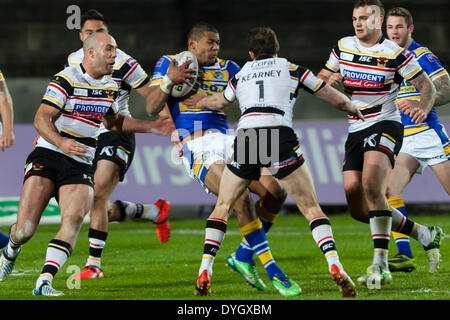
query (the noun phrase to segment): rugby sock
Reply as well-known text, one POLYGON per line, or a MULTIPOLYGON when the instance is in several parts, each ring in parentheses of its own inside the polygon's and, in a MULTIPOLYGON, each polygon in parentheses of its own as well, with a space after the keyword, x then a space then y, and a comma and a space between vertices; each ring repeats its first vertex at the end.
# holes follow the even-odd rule
POLYGON ((8 243, 5 249, 5 252, 8 257, 14 259, 20 251, 21 245, 16 243, 9 237, 8 239, 8 243))
POLYGON ((227 225, 227 221, 222 219, 214 218, 209 218, 206 222, 206 228, 204 244, 204 248, 201 265, 199 271, 199 276, 206 269, 211 276, 212 274, 212 267, 217 253, 224 238, 226 231, 227 225))
POLYGON ((9 237, 6 235, 0 230, 0 249, 3 249, 7 245, 9 241, 9 237))
POLYGON ((369 220, 370 228, 374 245, 374 251, 373 264, 379 264, 383 270, 388 270, 388 254, 389 244, 392 222, 392 215, 390 210, 374 210, 369 212, 369 220))
MULTIPOLYGON (((406 235, 393 231, 392 234, 399 252, 399 253, 408 257, 412 259, 413 255, 411 249, 409 237, 406 235)), ((392 197, 387 200, 390 206, 393 207, 402 213, 406 218, 408 217, 404 202, 402 197, 400 196, 396 196, 398 197, 392 197)))
MULTIPOLYGON (((266 234, 267 234, 276 219, 279 215, 279 213, 273 213, 263 207, 262 198, 255 203, 255 210, 258 216, 261 221, 263 228, 266 234)), ((240 245, 235 254, 235 258, 240 261, 252 264, 254 264, 253 257, 254 253, 247 241, 243 238, 240 245)))
POLYGON ((330 222, 327 216, 321 216, 311 220, 309 223, 313 238, 317 245, 323 253, 328 263, 329 271, 331 271, 331 265, 335 264, 342 269, 342 266, 340 262, 335 243, 330 222))
POLYGON ((159 209, 156 205, 152 204, 143 204, 117 200, 116 202, 121 210, 122 220, 144 219, 145 220, 155 221, 158 217, 159 213, 159 209))
POLYGON ((271 281, 275 277, 281 277, 285 276, 283 272, 277 265, 274 260, 260 219, 257 218, 251 222, 244 226, 240 228, 241 232, 250 246, 258 257, 263 265, 271 281))
POLYGON ((416 223, 403 215, 400 211, 396 209, 391 207, 392 211, 392 229, 399 233, 405 234, 418 241, 423 245, 426 246, 430 243, 431 239, 431 233, 429 229, 425 226, 416 223))
POLYGON ((105 245, 108 233, 103 231, 97 230, 90 228, 88 233, 89 241, 89 256, 87 260, 86 265, 94 266, 100 268, 101 268, 101 257, 103 249, 105 245))
POLYGON ((72 252, 72 248, 70 244, 64 241, 56 239, 52 239, 48 245, 44 266, 40 275, 36 283, 36 288, 40 287, 43 281, 47 280, 51 284, 54 277, 58 271, 68 259, 72 252))

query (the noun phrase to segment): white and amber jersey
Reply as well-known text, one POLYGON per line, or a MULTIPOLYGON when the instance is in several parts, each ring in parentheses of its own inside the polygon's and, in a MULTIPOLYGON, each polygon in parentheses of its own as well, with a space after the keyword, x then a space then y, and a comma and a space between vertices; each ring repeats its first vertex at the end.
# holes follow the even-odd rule
POLYGON ((292 127, 292 123, 293 109, 299 89, 302 88, 311 93, 315 93, 325 85, 324 81, 320 80, 309 70, 300 66, 291 63, 284 58, 269 58, 265 59, 252 61, 247 62, 238 74, 230 80, 224 94, 225 99, 231 102, 238 100, 241 110, 241 116, 239 121, 238 128, 250 128, 283 126, 292 127))
MULTIPOLYGON (((112 75, 110 76, 117 84, 119 88, 119 97, 117 101, 119 108, 119 113, 126 116, 131 117, 131 114, 129 110, 129 101, 131 89, 137 89, 142 87, 150 81, 150 78, 137 61, 118 48, 116 51, 117 57, 116 57, 112 75)), ((77 51, 72 53, 68 57, 68 66, 72 66, 80 64, 85 56, 82 48, 77 51)), ((102 126, 102 132, 107 131, 102 126)))
POLYGON ((381 120, 390 120, 401 122, 400 114, 396 100, 399 88, 403 80, 411 80, 423 72, 423 71, 411 52, 402 48, 395 43, 383 37, 373 46, 369 48, 362 46, 356 36, 349 36, 339 40, 337 46, 333 48, 324 69, 334 72, 340 72, 344 77, 344 88, 346 93, 351 99, 352 103, 358 107, 364 116, 365 121, 357 121, 357 117, 349 116, 349 132, 355 132, 366 128, 381 120))
MULTIPOLYGON (((42 99, 42 103, 54 107, 60 111, 54 124, 61 136, 73 139, 82 144, 88 147, 87 151, 85 156, 77 156, 67 155, 77 161, 91 165, 95 155, 97 140, 99 134, 103 119, 106 114, 117 114, 119 111, 119 107, 116 101, 119 93, 117 84, 110 77, 106 76, 99 80, 95 79, 88 75, 82 65, 68 67, 54 76, 50 82, 42 99)), ((58 152, 63 153, 59 148, 40 137, 37 143, 37 147, 44 147, 58 152)))

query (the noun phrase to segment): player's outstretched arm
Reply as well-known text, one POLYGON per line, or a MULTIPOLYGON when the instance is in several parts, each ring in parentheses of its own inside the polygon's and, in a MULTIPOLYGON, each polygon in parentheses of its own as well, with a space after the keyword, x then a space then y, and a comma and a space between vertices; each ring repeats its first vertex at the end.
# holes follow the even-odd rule
POLYGON ((409 80, 421 93, 420 97, 420 101, 417 107, 413 107, 409 105, 404 104, 399 106, 401 111, 406 115, 410 116, 412 121, 416 123, 420 123, 424 121, 432 107, 433 107, 436 95, 436 90, 433 84, 426 74, 423 72, 413 79, 409 80))
POLYGON ((337 109, 347 113, 354 116, 360 120, 364 121, 364 117, 358 108, 352 104, 349 98, 342 93, 335 89, 330 86, 327 84, 313 95, 333 105, 337 109))
POLYGON ((191 96, 187 99, 182 102, 189 108, 200 109, 221 110, 232 103, 226 99, 225 100, 224 92, 219 92, 212 95, 206 96, 202 92, 195 95, 191 96))
POLYGON ((5 81, 0 81, 0 114, 2 121, 2 133, 0 137, 0 148, 2 152, 4 149, 10 147, 14 144, 15 138, 13 130, 13 121, 14 117, 13 108, 13 104, 12 99, 8 91, 5 81))
POLYGON ((169 135, 176 129, 171 118, 166 116, 160 116, 157 120, 153 121, 140 120, 132 118, 118 114, 116 115, 105 115, 104 120, 104 124, 107 129, 110 130, 125 132, 142 133, 154 133, 162 135, 169 135))

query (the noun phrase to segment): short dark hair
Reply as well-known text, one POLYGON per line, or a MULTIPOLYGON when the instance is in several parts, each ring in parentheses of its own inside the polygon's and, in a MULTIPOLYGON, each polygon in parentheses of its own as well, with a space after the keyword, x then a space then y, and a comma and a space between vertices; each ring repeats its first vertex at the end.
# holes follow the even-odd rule
POLYGON ((357 0, 355 3, 354 7, 355 9, 361 7, 374 5, 379 7, 380 9, 380 13, 383 17, 385 15, 385 11, 383 3, 379 0, 357 0))
POLYGON ((396 16, 403 17, 408 27, 412 25, 413 23, 413 18, 410 12, 410 11, 405 8, 401 7, 394 7, 388 11, 386 15, 386 19, 390 16, 396 16))
POLYGON ((105 20, 104 15, 95 9, 89 9, 88 11, 84 13, 81 17, 81 30, 87 20, 98 20, 104 22, 105 20))
POLYGON ((188 34, 188 39, 192 39, 197 41, 201 39, 203 36, 205 32, 211 32, 219 34, 219 31, 212 25, 206 22, 198 22, 191 28, 188 34))
POLYGON ((248 50, 254 53, 256 59, 261 59, 273 57, 276 53, 277 55, 280 48, 278 40, 274 30, 269 27, 253 27, 248 33, 247 40, 248 50))

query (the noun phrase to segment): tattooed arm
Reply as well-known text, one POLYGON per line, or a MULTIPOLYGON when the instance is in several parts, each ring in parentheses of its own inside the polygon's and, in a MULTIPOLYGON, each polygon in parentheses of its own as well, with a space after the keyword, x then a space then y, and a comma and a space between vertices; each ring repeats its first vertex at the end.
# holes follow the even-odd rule
POLYGON ((2 152, 6 148, 10 147, 14 144, 15 138, 13 130, 13 122, 14 118, 13 107, 13 103, 7 87, 6 82, 2 79, 0 82, 0 115, 2 120, 3 126, 3 133, 0 129, 0 149, 2 152))
POLYGON ((433 84, 426 74, 423 71, 422 73, 409 81, 421 92, 420 101, 417 107, 400 108, 403 113, 410 116, 412 121, 416 123, 420 123, 424 121, 434 104, 436 95, 436 90, 433 84))
POLYGON ((444 74, 446 75, 441 76, 433 81, 433 83, 436 89, 436 97, 434 105, 435 107, 438 106, 444 105, 450 102, 450 78, 448 74, 444 74))

